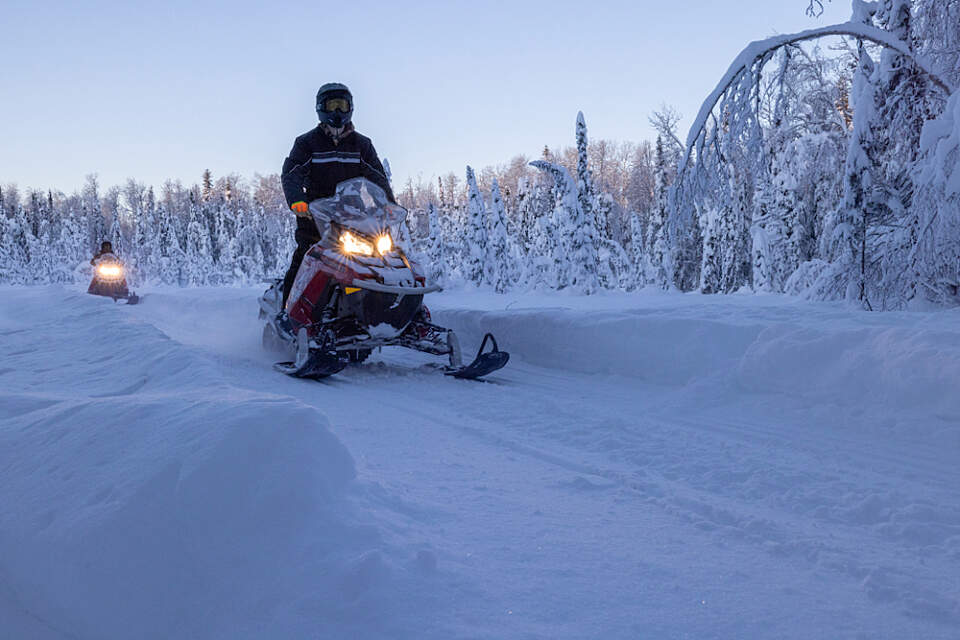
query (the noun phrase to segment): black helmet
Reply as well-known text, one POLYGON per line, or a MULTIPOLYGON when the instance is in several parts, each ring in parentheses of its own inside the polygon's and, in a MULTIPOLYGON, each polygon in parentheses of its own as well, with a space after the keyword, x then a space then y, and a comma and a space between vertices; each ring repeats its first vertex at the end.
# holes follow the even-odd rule
POLYGON ((320 122, 334 128, 339 129, 351 122, 353 107, 353 100, 351 92, 345 85, 338 83, 327 83, 320 88, 317 94, 316 109, 320 122))
POLYGON ((111 242, 107 241, 105 241, 101 243, 100 251, 103 253, 112 253, 112 246, 111 242))

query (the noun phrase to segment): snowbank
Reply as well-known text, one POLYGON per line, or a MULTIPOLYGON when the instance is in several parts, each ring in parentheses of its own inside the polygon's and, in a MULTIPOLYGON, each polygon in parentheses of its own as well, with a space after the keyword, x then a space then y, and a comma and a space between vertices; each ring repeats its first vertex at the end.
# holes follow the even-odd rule
POLYGON ((298 555, 314 544, 333 552, 351 535, 336 505, 353 474, 352 458, 327 429, 325 419, 314 411, 278 398, 212 399, 163 396, 136 402, 122 397, 68 401, 34 409, 6 422, 0 437, 0 463, 5 479, 0 488, 4 519, 0 556, 6 579, 16 585, 18 605, 45 618, 51 625, 80 637, 201 637, 231 626, 263 606, 255 600, 261 583, 297 570, 298 555))
POLYGON ((69 293, 53 287, 16 293, 41 298, 54 292, 67 317, 25 317, 7 305, 0 309, 0 331, 3 335, 0 404, 0 636, 96 638, 330 637, 330 632, 365 635, 376 629, 385 608, 369 606, 390 583, 389 563, 379 556, 379 533, 365 521, 351 487, 355 474, 352 456, 331 432, 323 414, 293 398, 250 391, 228 385, 210 360, 176 343, 110 301, 69 293))
POLYGON ((502 348, 531 364, 588 373, 630 376, 648 383, 691 387, 699 392, 711 387, 756 393, 786 395, 805 403, 862 408, 904 418, 902 426, 958 445, 960 439, 960 310, 872 314, 829 303, 814 304, 778 296, 713 296, 651 293, 601 295, 596 298, 534 294, 528 296, 452 293, 441 296, 430 306, 437 321, 458 330, 466 353, 489 331, 494 332, 502 348))

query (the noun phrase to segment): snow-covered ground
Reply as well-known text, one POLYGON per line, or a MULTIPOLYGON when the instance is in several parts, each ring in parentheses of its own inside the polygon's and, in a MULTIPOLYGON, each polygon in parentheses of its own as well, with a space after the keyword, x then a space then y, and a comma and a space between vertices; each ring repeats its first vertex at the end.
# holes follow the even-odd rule
POLYGON ((484 384, 444 378, 429 368, 427 356, 388 350, 322 383, 289 379, 269 368, 274 357, 261 350, 253 289, 155 290, 132 308, 61 287, 0 289, 0 638, 892 638, 960 638, 960 312, 871 314, 777 297, 676 295, 644 292, 589 297, 442 293, 430 304, 436 320, 459 329, 466 350, 489 328, 514 358, 484 384))

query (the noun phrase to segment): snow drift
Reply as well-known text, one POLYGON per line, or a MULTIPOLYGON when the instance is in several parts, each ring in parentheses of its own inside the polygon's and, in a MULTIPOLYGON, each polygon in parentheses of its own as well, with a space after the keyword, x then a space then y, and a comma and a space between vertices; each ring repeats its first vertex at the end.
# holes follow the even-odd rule
POLYGON ((669 296, 645 293, 633 296, 600 296, 593 299, 569 298, 570 307, 564 298, 552 295, 546 306, 535 296, 512 297, 504 310, 504 299, 486 298, 479 310, 465 307, 462 295, 454 294, 432 309, 437 320, 458 331, 466 353, 489 330, 496 335, 503 349, 531 364, 588 373, 636 377, 645 382, 689 388, 698 393, 731 391, 787 396, 805 404, 874 411, 886 426, 891 418, 903 418, 897 427, 944 442, 960 443, 960 397, 954 392, 960 383, 960 311, 872 314, 831 303, 809 304, 791 298, 738 296, 718 298, 696 294, 669 296))
POLYGON ((259 393, 227 385, 209 360, 174 342, 154 328, 134 322, 128 311, 107 301, 47 288, 35 290, 37 297, 57 293, 66 318, 22 317, 7 306, 0 317, 4 366, 0 374, 0 556, 0 616, 5 630, 23 637, 118 638, 258 637, 304 637, 334 628, 340 633, 368 633, 378 625, 378 610, 368 604, 389 578, 389 565, 379 556, 379 532, 365 522, 351 489, 355 474, 352 456, 329 430, 325 416, 292 398, 259 393))

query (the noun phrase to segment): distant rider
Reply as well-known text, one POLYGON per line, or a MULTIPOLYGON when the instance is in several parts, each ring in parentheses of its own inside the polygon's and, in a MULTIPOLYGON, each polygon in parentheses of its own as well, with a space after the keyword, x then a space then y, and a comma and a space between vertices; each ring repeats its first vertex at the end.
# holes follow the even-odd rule
POLYGON ((296 249, 283 283, 283 295, 281 309, 285 308, 298 269, 308 249, 320 239, 319 231, 308 210, 308 203, 316 199, 334 196, 338 183, 352 178, 364 177, 383 188, 391 202, 395 200, 384 170, 370 139, 356 132, 351 121, 354 106, 352 94, 344 84, 328 83, 319 88, 316 99, 316 111, 320 122, 316 128, 296 138, 292 149, 283 164, 281 178, 287 205, 297 214, 296 249))
POLYGON ((98 260, 106 254, 110 254, 113 255, 113 251, 111 242, 107 241, 101 243, 99 252, 95 254, 93 258, 89 261, 91 265, 95 265, 97 260, 98 260))

